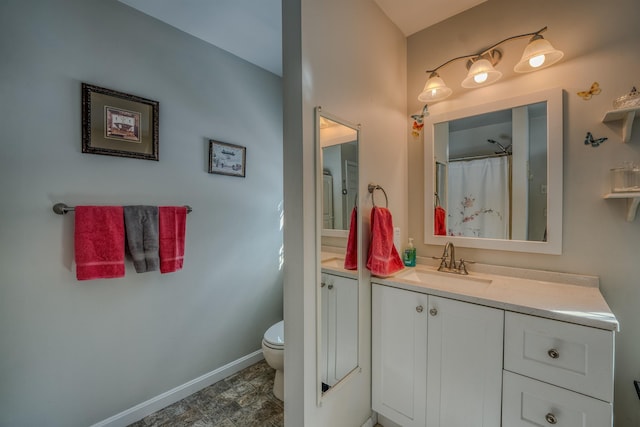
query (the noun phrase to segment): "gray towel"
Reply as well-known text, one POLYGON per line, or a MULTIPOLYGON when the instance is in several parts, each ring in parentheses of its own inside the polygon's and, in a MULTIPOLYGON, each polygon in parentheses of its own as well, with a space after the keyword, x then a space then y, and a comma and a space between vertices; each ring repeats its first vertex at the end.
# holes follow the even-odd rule
POLYGON ((158 219, 158 208, 155 206, 123 206, 124 218, 128 248, 133 260, 134 266, 137 273, 141 273, 151 271, 155 271, 159 269, 159 258, 158 219))

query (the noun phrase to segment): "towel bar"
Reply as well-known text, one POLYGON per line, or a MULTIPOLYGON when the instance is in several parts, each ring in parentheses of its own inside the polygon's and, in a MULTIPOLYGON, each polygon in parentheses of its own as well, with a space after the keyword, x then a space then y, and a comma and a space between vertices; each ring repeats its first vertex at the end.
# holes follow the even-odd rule
MULTIPOLYGON (((63 215, 71 211, 75 211, 75 207, 71 206, 67 206, 66 204, 62 203, 57 203, 53 206, 53 210, 56 214, 63 215)), ((187 213, 191 213, 193 209, 189 206, 188 205, 184 206, 187 208, 187 213)))

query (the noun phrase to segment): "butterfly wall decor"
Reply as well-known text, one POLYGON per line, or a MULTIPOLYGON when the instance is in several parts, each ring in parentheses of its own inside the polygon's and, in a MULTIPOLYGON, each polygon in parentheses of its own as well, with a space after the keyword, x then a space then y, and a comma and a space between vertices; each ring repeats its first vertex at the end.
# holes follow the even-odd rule
POLYGON ((592 134, 591 132, 587 132, 584 142, 585 146, 591 144, 592 147, 597 147, 608 139, 609 138, 605 137, 594 139, 592 134))
POLYGON ((577 92, 577 95, 581 97, 583 100, 587 100, 591 99, 592 95, 597 95, 601 93, 601 89, 598 82, 594 82, 591 86, 589 90, 577 92))
POLYGON ((420 114, 415 114, 410 117, 413 119, 412 131, 412 135, 416 137, 419 136, 424 126, 424 117, 428 115, 428 105, 425 104, 420 114))

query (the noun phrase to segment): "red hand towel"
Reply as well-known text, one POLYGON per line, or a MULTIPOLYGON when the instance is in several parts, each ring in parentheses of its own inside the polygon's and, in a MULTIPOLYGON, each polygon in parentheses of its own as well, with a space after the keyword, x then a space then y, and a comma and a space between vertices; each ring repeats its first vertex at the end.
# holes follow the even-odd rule
POLYGON ((74 236, 75 250, 76 276, 78 280, 87 280, 103 278, 116 278, 125 276, 124 253, 124 246, 125 236, 124 229, 123 208, 119 206, 75 206, 75 232, 74 236))
POLYGON ((388 209, 379 207, 373 207, 371 214, 371 240, 368 257, 367 267, 374 275, 381 276, 389 276, 404 268, 403 263, 393 243, 393 226, 391 213, 388 209))
POLYGON ((348 238, 344 266, 345 270, 357 270, 358 266, 357 263, 357 207, 354 207, 351 214, 349 233, 348 238))
POLYGON ((446 235, 446 211, 440 206, 436 206, 434 213, 434 235, 446 235))
POLYGON ((177 271, 183 268, 183 263, 186 229, 186 222, 187 208, 183 206, 179 207, 159 207, 159 246, 160 268, 161 273, 168 273, 177 271))

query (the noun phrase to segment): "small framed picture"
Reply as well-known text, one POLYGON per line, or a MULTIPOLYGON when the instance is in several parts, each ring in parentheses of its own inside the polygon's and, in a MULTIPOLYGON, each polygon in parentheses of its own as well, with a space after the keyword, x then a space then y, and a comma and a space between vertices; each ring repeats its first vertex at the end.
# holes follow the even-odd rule
POLYGON ((246 161, 246 147, 212 140, 209 140, 209 173, 245 177, 246 161))
POLYGON ((82 82, 82 153, 89 153, 152 160, 159 161, 158 151, 159 102, 132 95, 88 84, 82 82))

